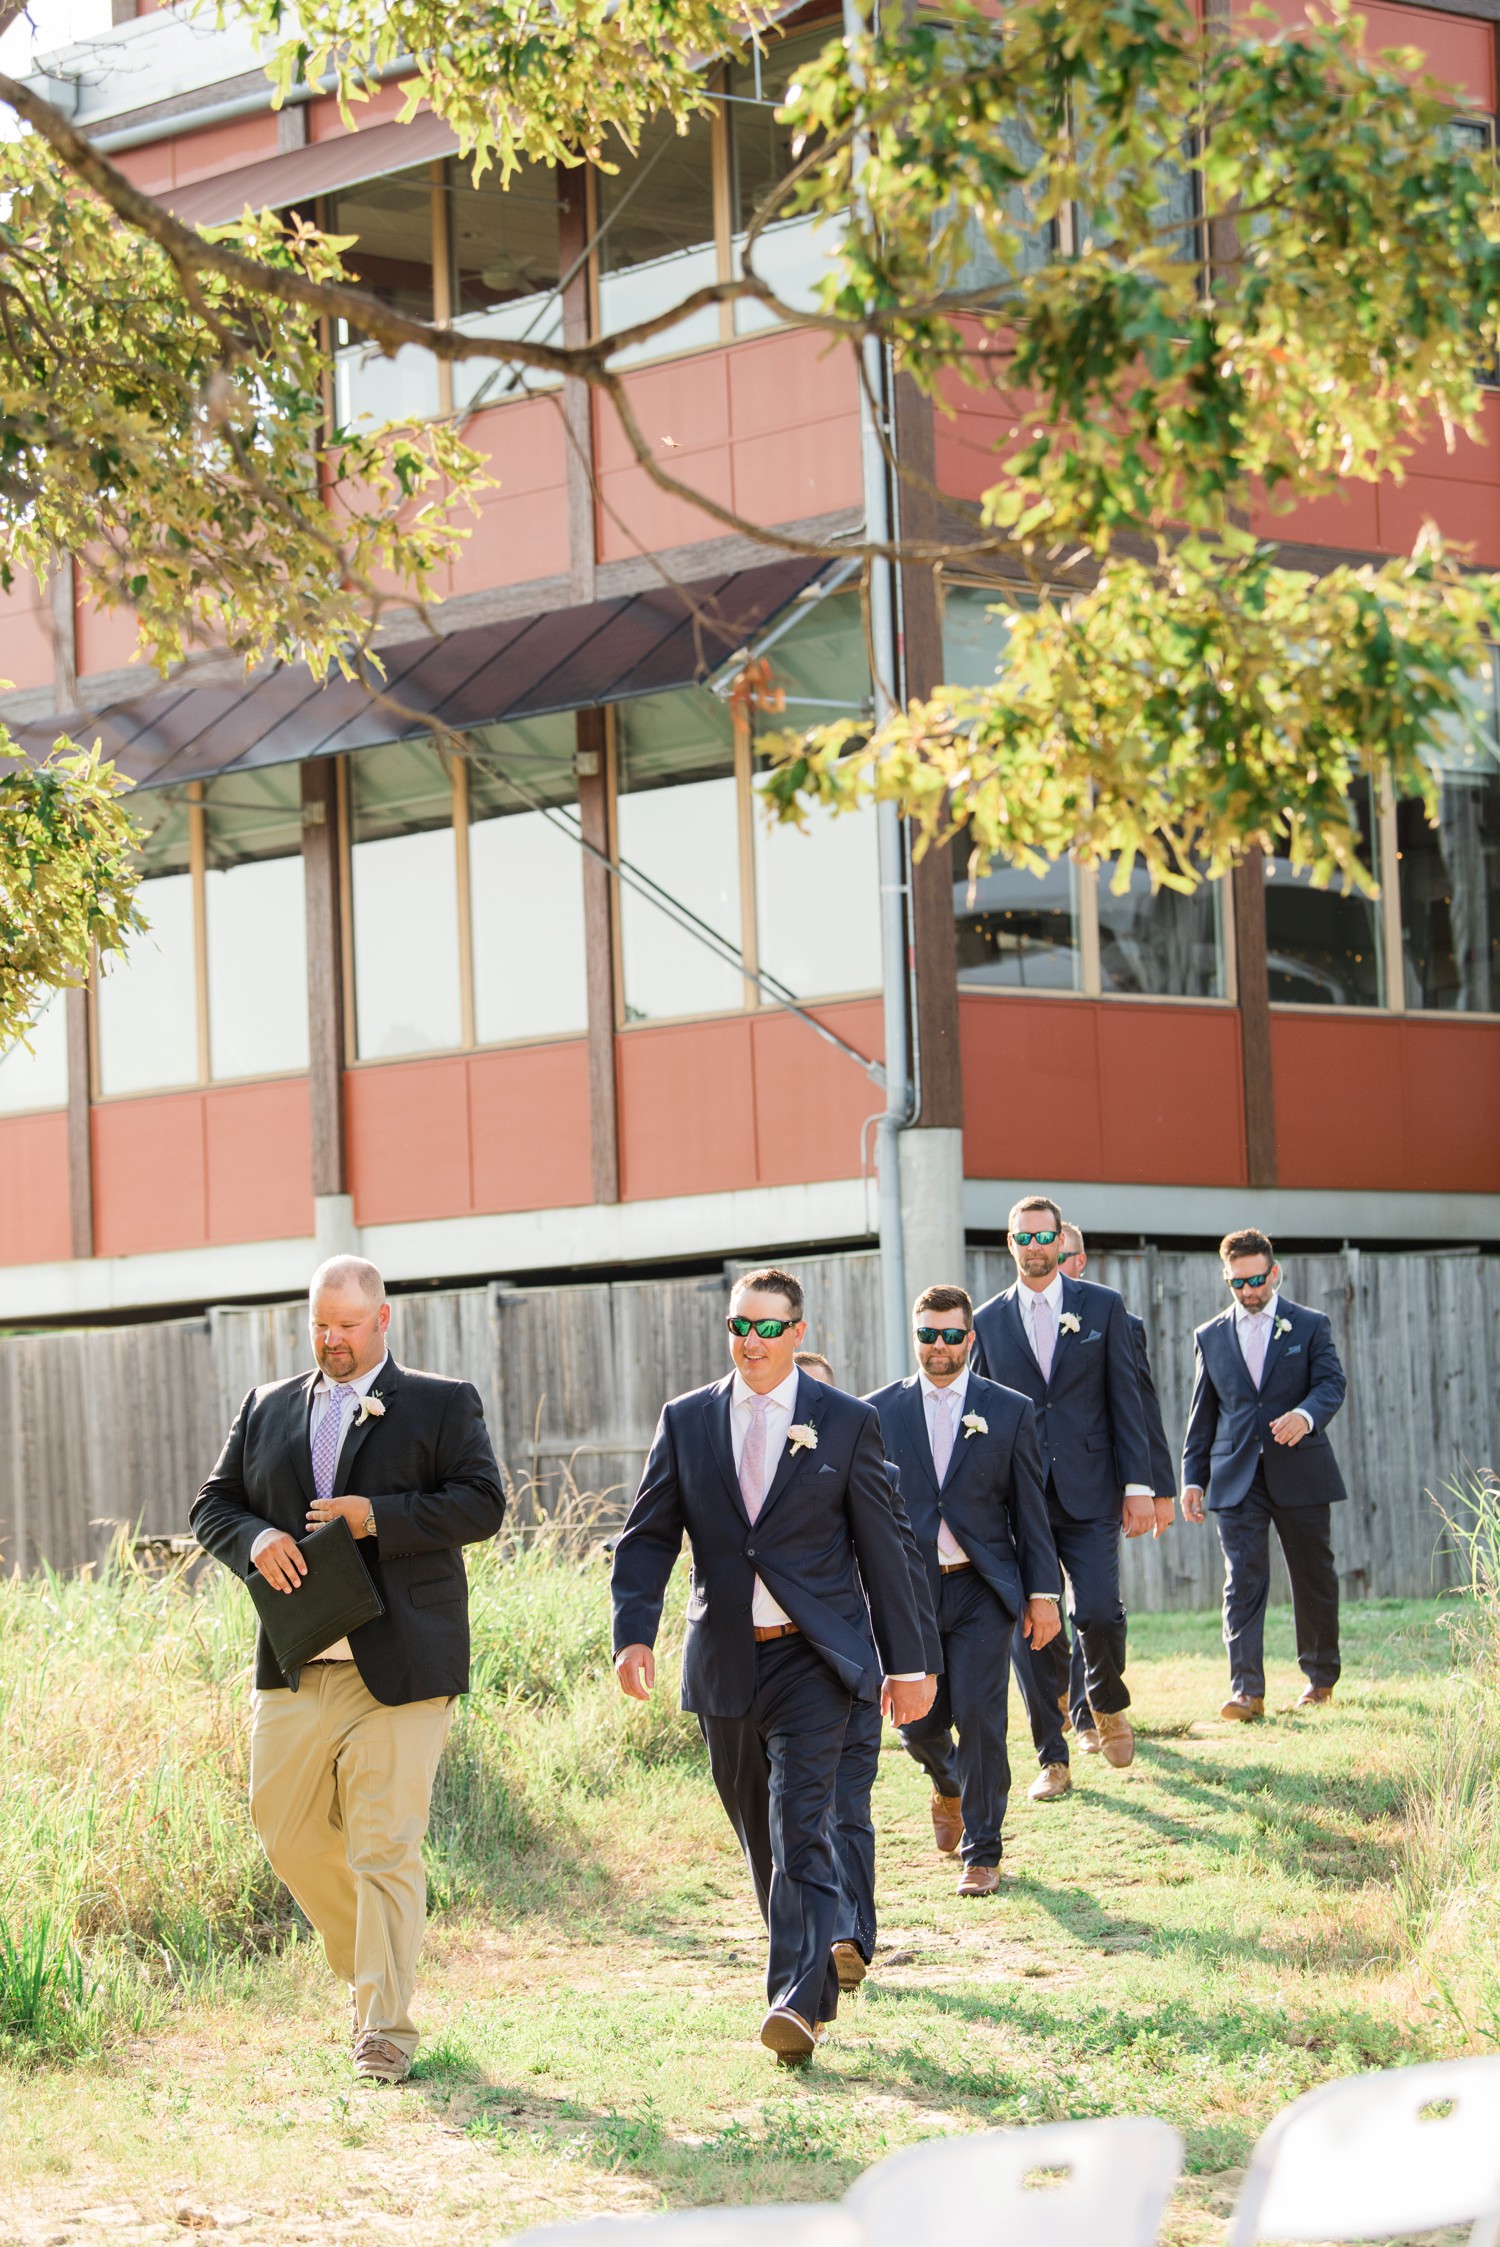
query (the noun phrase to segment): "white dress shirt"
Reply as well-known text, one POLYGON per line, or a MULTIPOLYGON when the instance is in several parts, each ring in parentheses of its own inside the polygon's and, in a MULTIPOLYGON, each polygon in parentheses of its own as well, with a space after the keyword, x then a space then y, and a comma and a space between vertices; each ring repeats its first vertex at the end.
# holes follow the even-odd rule
MULTIPOLYGON (((1257 1315, 1246 1310, 1237 1297, 1233 1309, 1236 1338, 1248 1370, 1250 1363, 1247 1348, 1252 1321, 1257 1315)), ((1279 1305, 1279 1291, 1274 1291, 1263 1315, 1268 1322, 1265 1329, 1267 1355, 1274 1335, 1279 1305)), ((1314 1418, 1305 1406, 1291 1407, 1306 1421, 1309 1433, 1314 1432, 1315 1426, 1314 1418)), ((1265 1360, 1263 1355, 1261 1380, 1263 1384, 1265 1360)))
MULTIPOLYGON (((1041 1362, 1036 1339, 1034 1319, 1034 1305, 1038 1297, 1048 1303, 1053 1315, 1054 1349, 1053 1363, 1055 1368, 1057 1348, 1061 1347, 1063 1337, 1060 1323, 1063 1303, 1063 1276, 1060 1271, 1055 1271, 1046 1289, 1034 1290, 1023 1282, 1018 1283, 1017 1294, 1029 1343, 1040 1367, 1041 1362)), ((1128 1484, 1124 1486, 1124 1495, 1153 1495, 1149 1485, 1128 1484)))
MULTIPOLYGON (((332 1386, 325 1375, 321 1374, 312 1391, 308 1435, 311 1443, 327 1411, 332 1408, 332 1386)), ((361 1400, 378 1381, 390 1359, 387 1352, 377 1366, 367 1373, 338 1385, 352 1389, 361 1400)), ((350 1661, 354 1658, 346 1637, 326 1649, 319 1659, 326 1661, 350 1661)), ((251 1549, 251 1560, 270 1542, 284 1533, 272 1527, 257 1535, 251 1549)), ((335 1475, 338 1461, 355 1416, 351 1413, 343 1425, 335 1458, 335 1475)))
MULTIPOLYGON (((928 1402, 929 1397, 946 1397, 956 1400, 946 1408, 955 1415, 952 1422, 954 1450, 965 1439, 961 1424, 969 1379, 969 1369, 967 1363, 957 1379, 945 1388, 933 1383, 924 1371, 919 1371, 919 1384, 930 1437, 933 1421, 933 1409, 928 1402)), ((966 1563, 969 1557, 953 1535, 945 1519, 940 1517, 937 1546, 940 1562, 948 1567, 966 1563)))

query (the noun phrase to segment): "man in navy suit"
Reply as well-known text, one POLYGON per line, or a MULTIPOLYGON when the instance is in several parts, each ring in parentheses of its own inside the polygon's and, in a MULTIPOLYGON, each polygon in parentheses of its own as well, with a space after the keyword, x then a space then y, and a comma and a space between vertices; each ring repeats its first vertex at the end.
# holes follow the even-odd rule
MULTIPOLYGON (((980 1307, 974 1318, 973 1370, 1027 1396, 1035 1407, 1050 1527, 1069 1587, 1074 1627, 1081 1640, 1088 1708, 1105 1762, 1122 1767, 1133 1759, 1134 1745, 1125 1680, 1126 1624, 1119 1583, 1119 1535, 1149 1534, 1154 1527, 1150 1458, 1132 1338, 1123 1301, 1115 1291, 1061 1275, 1062 1219, 1054 1200, 1029 1194, 1011 1209, 1008 1237, 1018 1282, 980 1307)), ((1033 1645, 1016 1664, 1041 1767, 1031 1798, 1056 1800, 1071 1784, 1053 1657, 1033 1645)))
POLYGON ((799 1372, 793 1357, 806 1332, 801 1284, 791 1275, 771 1267, 738 1281, 729 1302, 732 1376, 666 1404, 612 1564, 615 1664, 622 1690, 644 1700, 654 1682, 653 1652, 665 1589, 686 1534, 693 1558, 682 1666, 682 1705, 699 1716, 717 1789, 747 1859, 769 1937, 764 2045, 791 2065, 806 2061, 837 2011, 838 1979, 831 1953, 840 1899, 830 1833, 839 1760, 852 1701, 878 1699, 898 1723, 916 1721, 934 1696, 902 1530, 893 1508, 876 1415, 870 1407, 799 1372))
POLYGON ((1226 1718, 1249 1722, 1264 1715, 1263 1624, 1269 1584, 1269 1531, 1276 1526, 1291 1585, 1299 1663, 1307 1680, 1298 1707, 1326 1704, 1340 1675, 1338 1582, 1330 1535, 1330 1505, 1347 1495, 1326 1428, 1345 1397, 1346 1381, 1327 1316, 1279 1295, 1280 1272, 1269 1237, 1254 1228, 1229 1233, 1220 1244, 1220 1261, 1234 1300, 1224 1312, 1195 1331, 1195 1378, 1183 1454, 1183 1514, 1201 1523, 1206 1492, 1225 1554, 1224 1635, 1230 1659, 1231 1693, 1221 1713, 1226 1718))
MULTIPOLYGON (((876 1849, 871 1800, 878 1772, 882 1729, 882 1712, 877 1702, 855 1699, 851 1705, 837 1774, 832 1840, 841 1896, 831 1951, 841 1992, 860 1986, 873 1960, 878 1927, 875 1893, 876 1849)), ((900 1495, 900 1471, 888 1456, 884 1463, 898 1520, 902 1527, 923 1632, 926 1666, 934 1675, 942 1669, 942 1659, 925 1564, 900 1495)), ((831 1364, 822 1353, 799 1348, 793 1360, 801 1371, 832 1388, 838 1386, 831 1364)), ((770 1869, 767 1865, 764 1884, 769 1885, 770 1869)), ((957 1832, 950 1846, 957 1847, 957 1832)))
MULTIPOLYGON (((1136 1367, 1150 1455, 1154 1538, 1158 1538, 1174 1525, 1176 1491, 1175 1466, 1164 1428, 1161 1406, 1150 1367, 1146 1322, 1127 1308, 1126 1316, 1136 1348, 1136 1367)), ((1088 1708, 1082 1651, 1075 1633, 1070 1640, 1065 1627, 1053 1644, 1059 1699, 1066 1707, 1082 1750, 1097 1754, 1100 1742, 1088 1708)), ((1065 1278, 1082 1279, 1087 1263, 1086 1245, 1080 1228, 1066 1220, 1062 1227, 1064 1250, 1058 1265, 1065 1278)), ((1017 1659, 1025 1651, 1017 1647, 1017 1659)))
POLYGON ((935 1826, 939 1805, 958 1796, 962 1817, 960 1896, 991 1896, 999 1889, 1002 1834, 1011 1778, 1006 1744, 1011 1637, 1017 1624, 1038 1653, 1058 1632, 1061 1579, 1047 1512, 1032 1406, 1023 1395, 972 1373, 973 1308, 964 1288, 938 1284, 920 1294, 912 1312, 919 1375, 872 1393, 889 1455, 899 1468, 937 1612, 943 1667, 929 1713, 902 1728, 903 1744, 932 1779, 935 1826))

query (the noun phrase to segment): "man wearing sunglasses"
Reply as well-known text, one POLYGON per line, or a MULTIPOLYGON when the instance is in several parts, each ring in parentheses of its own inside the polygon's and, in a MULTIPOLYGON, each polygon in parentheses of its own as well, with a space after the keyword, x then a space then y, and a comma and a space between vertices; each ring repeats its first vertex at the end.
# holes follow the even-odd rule
MULTIPOLYGON (((1061 1213, 1049 1196, 1023 1196, 1010 1213, 1008 1240, 1017 1271, 1017 1283, 977 1309, 972 1363, 976 1372, 1026 1395, 1035 1408, 1050 1528, 1068 1585, 1074 1628, 1081 1645, 1088 1709, 1104 1762, 1122 1768, 1133 1760, 1134 1744, 1125 1679, 1126 1619, 1120 1593, 1119 1536, 1150 1535, 1154 1525, 1151 1463, 1132 1338, 1123 1301, 1116 1291, 1065 1276, 1057 1269, 1064 1250, 1061 1213)), ((1072 1786, 1053 1655, 1034 1641, 1016 1665, 1041 1770, 1030 1791, 1033 1800, 1058 1800, 1072 1786)))
POLYGON ((682 1705, 699 1716, 716 1787, 747 1859, 768 1933, 767 2010, 759 2036, 782 2063, 803 2064, 836 2013, 839 1983, 832 1951, 840 1899, 831 1835, 839 1761, 852 1701, 878 1700, 897 1724, 913 1722, 929 1708, 934 1693, 907 1553, 885 1469, 878 1418, 869 1406, 798 1371, 794 1354, 805 1335, 803 1290, 794 1276, 770 1267, 738 1281, 729 1304, 730 1377, 666 1404, 612 1564, 615 1664, 622 1691, 644 1701, 654 1682, 653 1653, 666 1586, 686 1534, 693 1555, 682 1666, 682 1705))
POLYGON ((1309 1709, 1329 1702, 1340 1673, 1338 1581, 1330 1535, 1330 1505, 1347 1495, 1326 1427, 1345 1399, 1346 1381, 1327 1316, 1279 1295, 1280 1268, 1268 1237, 1252 1227, 1225 1235, 1218 1253, 1232 1303, 1195 1332, 1195 1378, 1183 1454, 1183 1512, 1188 1521, 1203 1522, 1206 1492, 1225 1554, 1224 1635, 1230 1661, 1231 1693, 1220 1714, 1235 1721, 1254 1721, 1264 1715, 1263 1629, 1270 1574, 1269 1533, 1276 1527, 1291 1584, 1298 1660, 1307 1682, 1296 1706, 1309 1709))
POLYGON ((903 1744, 933 1782, 932 1813, 938 1848, 963 1856, 957 1892, 962 1897, 990 1897, 999 1889, 1003 1826, 1011 1780, 1007 1746, 1011 1637, 1016 1624, 1038 1652, 1058 1633, 1061 1580, 1047 1513, 1033 1410, 1025 1396, 972 1373, 973 1317, 970 1297, 961 1287, 939 1284, 919 1294, 913 1314, 918 1375, 873 1393, 888 1452, 899 1468, 911 1520, 927 1564, 942 1651, 942 1669, 931 1710, 902 1729, 903 1744))

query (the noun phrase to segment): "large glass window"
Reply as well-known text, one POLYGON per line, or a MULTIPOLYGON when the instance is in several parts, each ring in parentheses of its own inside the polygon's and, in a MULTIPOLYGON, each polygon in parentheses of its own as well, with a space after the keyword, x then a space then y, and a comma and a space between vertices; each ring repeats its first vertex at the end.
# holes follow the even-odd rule
POLYGON ((582 854, 576 835, 575 717, 568 713, 476 733, 468 789, 475 1035, 481 1044, 582 1032, 588 1027, 582 854))
MULTIPOLYGON (((729 716, 720 702, 706 690, 692 689, 625 704, 619 714, 617 827, 619 856, 688 908, 737 951, 741 949, 740 807, 729 716)), ((622 882, 619 900, 625 1020, 630 1021, 739 1009, 748 995, 742 975, 647 898, 622 882)))
MULTIPOLYGON (((679 134, 670 118, 658 117, 645 126, 635 155, 616 140, 608 152, 615 171, 598 173, 600 322, 604 333, 615 332, 666 310, 694 290, 718 279, 711 128, 707 118, 695 119, 685 134, 679 134)), ((710 306, 613 361, 618 365, 717 342, 720 331, 718 308, 710 306)))
POLYGON ((112 957, 101 964, 98 987, 97 1028, 100 1089, 104 1095, 129 1094, 194 1084, 200 1078, 195 958, 196 947, 190 804, 185 790, 161 797, 133 796, 131 811, 149 829, 142 850, 142 876, 137 902, 149 926, 131 939, 125 958, 112 957))
MULTIPOLYGON (((446 166, 447 234, 453 326, 469 334, 555 344, 562 342, 559 247, 559 209, 555 175, 544 166, 524 165, 503 190, 493 168, 475 185, 469 166, 455 159, 446 166)), ((495 362, 457 361, 452 369, 455 408, 466 411, 483 395, 483 403, 500 402, 520 385, 523 371, 495 362)), ((523 380, 528 391, 549 384, 550 378, 527 370, 523 380)), ((571 175, 576 194, 584 194, 582 172, 571 175)))
POLYGON ((1101 991, 1108 993, 1205 998, 1227 997, 1222 932, 1223 884, 1206 882, 1189 896, 1163 887, 1153 891, 1148 872, 1137 862, 1132 869, 1129 887, 1122 896, 1114 891, 1115 862, 1103 863, 1096 876, 1101 991))
MULTIPOLYGON (((731 177, 732 270, 738 276, 747 232, 756 210, 795 166, 791 126, 777 120, 776 111, 805 62, 820 52, 832 29, 828 27, 772 43, 765 54, 731 70, 727 110, 731 177)), ((817 309, 816 287, 837 244, 836 223, 806 215, 774 218, 758 236, 753 255, 756 271, 792 310, 817 309)), ((735 305, 734 331, 744 333, 774 324, 774 313, 754 301, 735 305)))
POLYGON ((1395 810, 1406 1005, 1411 1008, 1477 1013, 1500 1012, 1500 718, 1496 667, 1492 659, 1482 683, 1475 685, 1473 724, 1433 761, 1440 795, 1436 821, 1430 822, 1420 799, 1402 799, 1395 810))
MULTIPOLYGON (((1306 871, 1292 868, 1284 854, 1266 859, 1266 926, 1270 996, 1273 1002, 1377 1008, 1384 1001, 1380 899, 1340 886, 1314 888, 1306 871)), ((1351 792, 1360 836, 1360 858, 1368 869, 1376 865, 1372 787, 1368 779, 1360 779, 1351 792)))
POLYGON ((287 765, 246 772, 209 784, 203 792, 205 906, 210 1072, 217 1079, 300 1071, 308 1067, 308 989, 299 766, 287 765))
MULTIPOLYGON (((391 309, 428 322, 434 317, 433 261, 434 197, 441 194, 425 166, 364 182, 327 199, 326 226, 331 235, 357 237, 344 262, 360 287, 391 309)), ((340 322, 336 342, 337 417, 342 425, 364 418, 377 423, 435 417, 441 406, 438 362, 426 351, 410 345, 388 359, 340 322)))
POLYGON ((49 997, 31 1025, 26 1042, 16 1041, 0 1055, 0 1115, 66 1107, 68 1097, 66 999, 59 991, 49 997))
POLYGON ((392 1057, 457 1047, 462 1041, 457 874, 452 785, 446 761, 429 742, 399 742, 362 752, 350 760, 351 873, 357 1053, 361 1058, 392 1057))
POLYGON ((1069 860, 1052 863, 1039 875, 1015 867, 996 865, 985 877, 954 883, 959 981, 964 985, 985 989, 1076 990, 1082 988, 1077 868, 1069 860))

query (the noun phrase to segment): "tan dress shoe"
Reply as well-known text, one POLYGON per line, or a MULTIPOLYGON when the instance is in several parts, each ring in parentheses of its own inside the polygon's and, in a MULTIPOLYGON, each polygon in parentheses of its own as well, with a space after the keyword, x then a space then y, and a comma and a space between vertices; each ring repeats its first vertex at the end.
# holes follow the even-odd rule
POLYGON ((1134 1760, 1134 1733, 1126 1712, 1103 1713, 1095 1712, 1100 1752, 1107 1763, 1116 1768, 1124 1768, 1134 1760))
POLYGON ((931 1813, 936 1847, 941 1854, 952 1855, 959 1849, 963 1834, 963 1821, 960 1798, 946 1796, 934 1789, 931 1799, 931 1813))
POLYGON ((1040 1774, 1028 1789, 1029 1799, 1039 1802, 1059 1799, 1071 1791, 1072 1785, 1070 1770, 1068 1764, 1050 1763, 1043 1767, 1040 1774))
POLYGON ((1333 1700, 1333 1688, 1308 1685, 1294 1705, 1298 1708, 1307 1708, 1326 1705, 1333 1700))
POLYGON ((840 1990, 845 1991, 857 1988, 866 1977, 868 1969, 865 1961, 856 1944, 851 1941, 839 1941, 832 1946, 832 1954, 840 1990))
POLYGON ((1264 1698, 1235 1693, 1228 1698, 1221 1708, 1221 1717, 1227 1720, 1247 1722, 1263 1718, 1265 1709, 1264 1698))
POLYGON ((354 2056, 355 2075, 363 2079, 394 2084, 403 2080, 409 2072, 411 2062, 407 2054, 389 2040, 367 2030, 357 2041, 354 2056))
POLYGON ((811 2057, 818 2040, 815 2028, 789 2006, 771 2007, 764 2019, 760 2032, 760 2041, 784 2064, 799 2065, 811 2057))
POLYGON ((1001 1881, 1000 1867, 971 1865, 966 1867, 957 1884, 956 1893, 964 1897, 991 1896, 998 1891, 1001 1881))
POLYGON ((1088 1754, 1097 1754, 1101 1752, 1101 1743, 1099 1731, 1093 1726, 1084 1726, 1077 1731, 1077 1744, 1081 1752, 1088 1754))

